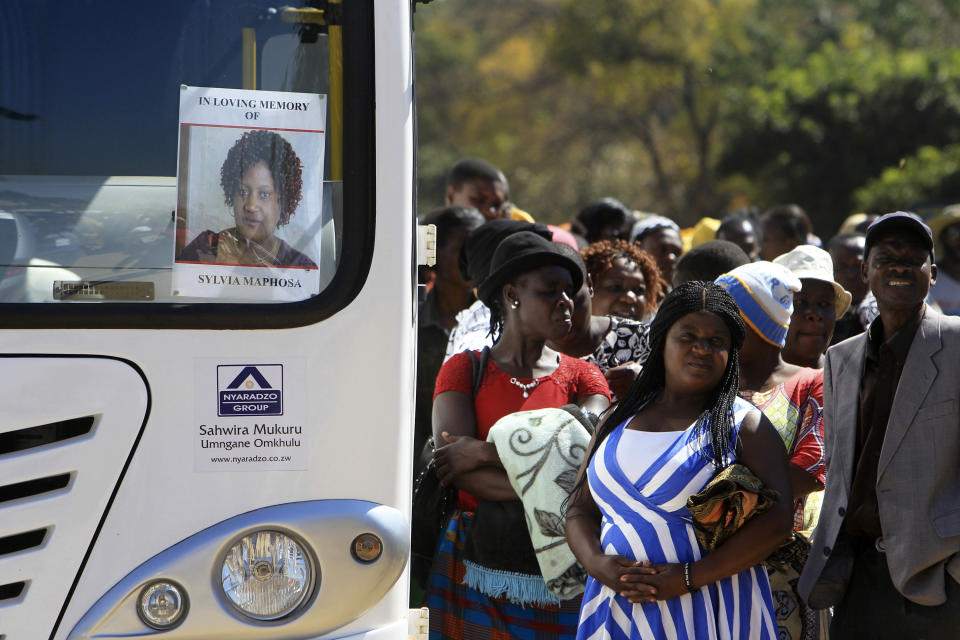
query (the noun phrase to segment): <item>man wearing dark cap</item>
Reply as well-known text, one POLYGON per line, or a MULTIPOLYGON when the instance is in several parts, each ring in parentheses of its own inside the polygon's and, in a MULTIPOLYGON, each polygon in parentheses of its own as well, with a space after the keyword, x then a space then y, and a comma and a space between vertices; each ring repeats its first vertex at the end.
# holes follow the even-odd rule
MULTIPOLYGON (((494 251, 503 239, 519 231, 531 231, 547 239, 552 239, 551 231, 544 225, 508 219, 496 219, 488 222, 477 228, 468 235, 459 253, 458 260, 459 269, 464 278, 472 282, 475 290, 487 276, 494 251)), ((469 307, 458 314, 456 318, 456 325, 450 334, 444 361, 465 350, 480 350, 493 343, 490 334, 490 311, 482 301, 478 300, 469 307)))
POLYGON ((828 469, 821 516, 798 590, 813 608, 835 607, 830 636, 837 638, 896 638, 955 639, 960 631, 960 354, 960 320, 942 315, 923 304, 936 275, 931 230, 913 214, 898 212, 879 217, 866 231, 863 275, 876 297, 879 313, 866 332, 828 349, 824 378, 824 416, 828 469))

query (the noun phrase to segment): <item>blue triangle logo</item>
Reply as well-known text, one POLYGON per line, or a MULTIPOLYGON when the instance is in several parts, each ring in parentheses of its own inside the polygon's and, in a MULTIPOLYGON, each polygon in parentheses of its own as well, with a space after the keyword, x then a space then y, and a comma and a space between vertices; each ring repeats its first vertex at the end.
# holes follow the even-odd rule
POLYGON ((235 378, 227 387, 229 389, 236 389, 240 387, 248 377, 252 377, 258 386, 262 389, 269 389, 273 388, 257 368, 253 366, 248 366, 243 368, 235 378))

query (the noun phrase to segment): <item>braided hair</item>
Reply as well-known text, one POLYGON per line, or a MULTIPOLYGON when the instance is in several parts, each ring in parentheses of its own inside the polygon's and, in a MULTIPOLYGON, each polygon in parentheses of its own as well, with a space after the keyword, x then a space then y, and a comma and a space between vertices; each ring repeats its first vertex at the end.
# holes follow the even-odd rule
MULTIPOLYGON (((686 315, 700 311, 709 311, 723 320, 731 335, 731 345, 726 368, 721 379, 712 392, 707 408, 700 414, 694 426, 694 440, 701 443, 699 450, 702 455, 711 460, 717 470, 725 466, 727 455, 733 450, 732 433, 732 414, 739 388, 739 351, 745 336, 745 326, 733 297, 721 287, 712 282, 689 281, 679 285, 667 295, 650 327, 650 354, 644 365, 641 373, 610 415, 598 429, 593 446, 588 453, 588 460, 594 455, 605 438, 616 428, 661 393, 665 385, 664 349, 667 333, 676 322, 686 315)), ((572 495, 579 491, 585 480, 585 475, 579 479, 572 495)))

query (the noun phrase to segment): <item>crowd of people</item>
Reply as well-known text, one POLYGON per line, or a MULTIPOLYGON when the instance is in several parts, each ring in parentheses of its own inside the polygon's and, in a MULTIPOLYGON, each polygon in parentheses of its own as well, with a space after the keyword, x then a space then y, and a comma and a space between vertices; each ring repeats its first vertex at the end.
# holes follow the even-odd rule
POLYGON ((960 387, 954 374, 960 370, 960 244, 960 206, 926 221, 909 212, 851 215, 825 243, 797 204, 703 220, 687 230, 665 216, 638 212, 609 196, 585 206, 568 225, 543 225, 510 203, 507 177, 486 161, 467 158, 450 170, 445 206, 420 219, 437 227, 437 264, 422 274, 427 292, 420 305, 414 466, 418 490, 429 473, 457 491, 434 529, 413 542, 434 551, 414 574, 410 604, 429 607, 431 640, 474 638, 792 638, 957 638, 960 627, 960 387))

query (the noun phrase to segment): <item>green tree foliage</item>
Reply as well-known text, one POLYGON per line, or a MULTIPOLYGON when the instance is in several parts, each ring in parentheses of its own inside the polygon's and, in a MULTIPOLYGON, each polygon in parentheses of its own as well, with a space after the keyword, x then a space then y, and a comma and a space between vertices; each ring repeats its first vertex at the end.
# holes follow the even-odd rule
POLYGON ((567 221, 587 202, 609 194, 638 209, 664 212, 687 224, 737 205, 798 202, 810 211, 822 233, 829 232, 861 199, 853 193, 926 145, 936 148, 960 142, 960 54, 952 50, 960 35, 960 4, 955 0, 669 0, 487 0, 481 3, 439 0, 417 9, 420 210, 442 205, 444 174, 454 161, 465 156, 482 156, 502 168, 511 180, 513 201, 543 221, 567 221))
POLYGON ((940 148, 926 145, 900 164, 885 169, 878 177, 871 180, 854 192, 853 199, 855 208, 865 212, 886 212, 905 207, 921 210, 932 204, 939 205, 960 201, 960 143, 940 148))
POLYGON ((885 46, 863 46, 849 51, 829 41, 797 68, 777 68, 768 74, 763 83, 749 88, 736 105, 741 116, 730 125, 733 132, 724 149, 718 168, 722 175, 738 173, 751 178, 756 198, 769 202, 790 200, 801 203, 816 221, 826 225, 841 219, 854 207, 853 191, 922 146, 960 142, 960 52, 891 51, 885 46))
MULTIPOLYGON (((419 197, 420 212, 442 206, 446 173, 458 159, 470 156, 486 158, 504 170, 512 181, 514 199, 525 194, 523 178, 527 170, 523 151, 538 134, 529 128, 533 121, 521 104, 527 97, 539 97, 539 86, 550 86, 540 75, 541 53, 536 44, 543 41, 541 14, 549 7, 536 1, 518 3, 506 0, 488 0, 482 3, 438 2, 418 7, 416 14, 416 48, 419 197)), ((540 166, 539 158, 534 158, 531 168, 540 166)))
POLYGON ((634 206, 660 211, 691 223, 697 212, 714 211, 725 204, 714 183, 713 166, 721 101, 726 81, 737 72, 724 61, 747 57, 752 45, 745 29, 745 17, 756 6, 754 0, 721 0, 715 3, 685 0, 599 0, 588 3, 572 1, 561 3, 549 43, 549 60, 565 75, 571 94, 579 97, 580 108, 567 134, 590 141, 594 157, 631 158, 648 175, 646 183, 635 182, 641 189, 627 192, 634 206))

